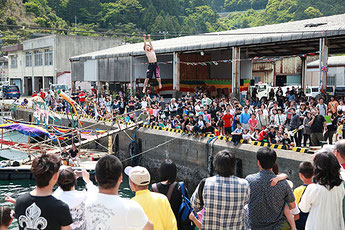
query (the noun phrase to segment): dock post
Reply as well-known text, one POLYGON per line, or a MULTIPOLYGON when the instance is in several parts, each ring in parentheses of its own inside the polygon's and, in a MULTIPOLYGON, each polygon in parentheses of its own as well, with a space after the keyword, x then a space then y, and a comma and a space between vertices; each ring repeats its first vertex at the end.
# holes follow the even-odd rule
POLYGON ((3 129, 0 130, 2 130, 1 133, 1 150, 3 146, 3 129))
POLYGON ((108 138, 108 154, 113 154, 113 140, 112 135, 109 135, 108 138))

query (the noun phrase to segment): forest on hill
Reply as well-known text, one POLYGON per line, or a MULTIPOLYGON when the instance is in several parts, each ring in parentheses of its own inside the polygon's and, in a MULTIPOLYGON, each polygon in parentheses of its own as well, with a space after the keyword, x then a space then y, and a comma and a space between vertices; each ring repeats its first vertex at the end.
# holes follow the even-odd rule
POLYGON ((12 44, 28 38, 33 34, 48 33, 75 34, 93 36, 101 35, 105 33, 109 36, 120 36, 126 38, 125 42, 137 42, 145 32, 158 35, 155 39, 218 31, 229 30, 291 21, 337 14, 345 13, 345 0, 339 0, 0 0, 0 35, 3 44, 12 44), (226 17, 219 17, 220 13, 225 13, 226 17), (32 28, 32 26, 39 27, 41 28, 32 28))

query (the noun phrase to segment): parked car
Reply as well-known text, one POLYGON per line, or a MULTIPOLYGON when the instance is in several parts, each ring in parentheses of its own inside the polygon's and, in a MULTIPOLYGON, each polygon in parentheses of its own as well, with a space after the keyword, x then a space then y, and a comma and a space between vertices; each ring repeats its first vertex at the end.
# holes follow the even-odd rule
POLYGON ((308 86, 306 89, 306 93, 305 93, 307 97, 312 97, 314 98, 320 93, 319 88, 318 86, 308 86))
POLYGON ((336 86, 335 89, 335 96, 337 97, 341 97, 345 96, 345 86, 336 86))
MULTIPOLYGON (((319 88, 319 86, 307 86, 306 91, 306 95, 307 97, 311 97, 315 98, 319 95, 321 95, 319 88)), ((335 94, 335 88, 337 87, 332 86, 328 86, 327 85, 326 90, 327 95, 332 96, 336 95, 335 94)))
POLYGON ((1 87, 1 91, 0 96, 2 98, 10 99, 8 98, 20 98, 21 94, 18 86, 14 85, 4 85, 1 87))

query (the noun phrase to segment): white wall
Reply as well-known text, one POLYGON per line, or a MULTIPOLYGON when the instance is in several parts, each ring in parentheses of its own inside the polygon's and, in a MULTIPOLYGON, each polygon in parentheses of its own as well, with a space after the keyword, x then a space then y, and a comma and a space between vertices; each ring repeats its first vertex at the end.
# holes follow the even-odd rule
POLYGON ((66 85, 69 87, 67 88, 72 88, 71 75, 71 73, 65 73, 63 74, 59 76, 58 76, 57 80, 57 84, 61 84, 66 85))
MULTIPOLYGON (((327 75, 331 76, 335 76, 336 80, 335 81, 336 86, 345 85, 345 67, 329 67, 327 75)), ((317 68, 308 68, 307 71, 307 85, 316 86, 319 84, 319 69, 317 68)))
POLYGON ((84 81, 98 81, 98 65, 97 60, 87 60, 84 64, 84 81))

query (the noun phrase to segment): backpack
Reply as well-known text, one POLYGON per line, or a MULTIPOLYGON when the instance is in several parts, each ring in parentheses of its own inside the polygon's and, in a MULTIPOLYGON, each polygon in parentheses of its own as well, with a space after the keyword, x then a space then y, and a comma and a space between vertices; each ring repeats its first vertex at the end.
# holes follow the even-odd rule
POLYGON ((180 206, 178 214, 179 214, 179 218, 183 225, 185 225, 189 226, 189 229, 193 229, 196 227, 193 225, 191 225, 191 221, 189 219, 189 214, 194 211, 192 207, 189 199, 186 194, 184 182, 179 182, 180 187, 182 194, 182 202, 180 206))
MULTIPOLYGON (((181 191, 182 195, 182 202, 179 209, 178 214, 177 221, 179 230, 193 230, 195 227, 193 223, 189 218, 189 213, 193 210, 191 206, 190 201, 188 197, 185 189, 184 182, 173 182, 169 187, 167 195, 166 195, 169 201, 170 201, 173 191, 177 184, 178 186, 179 184, 179 190, 181 191)), ((157 185, 158 184, 153 184, 152 187, 152 191, 157 192, 159 192, 157 185)))
MULTIPOLYGON (((170 201, 173 191, 177 184, 177 182, 173 182, 175 183, 172 183, 169 187, 167 195, 166 195, 169 201, 170 201)), ((159 193, 159 191, 157 185, 158 184, 152 184, 152 190, 155 192, 159 193)))

